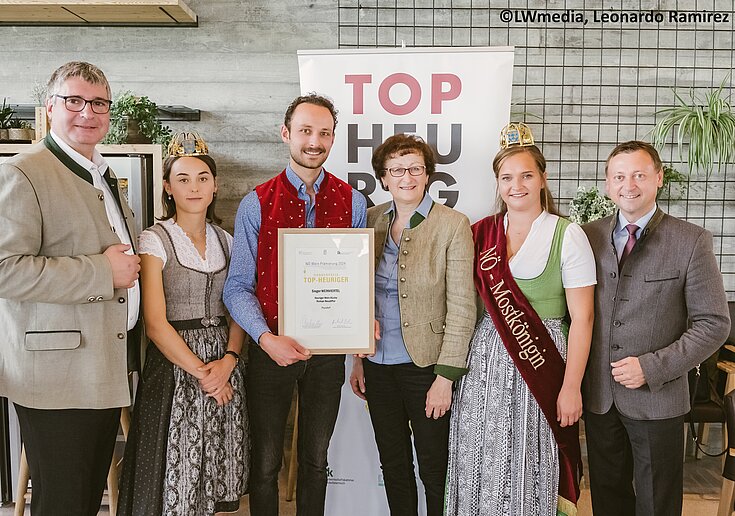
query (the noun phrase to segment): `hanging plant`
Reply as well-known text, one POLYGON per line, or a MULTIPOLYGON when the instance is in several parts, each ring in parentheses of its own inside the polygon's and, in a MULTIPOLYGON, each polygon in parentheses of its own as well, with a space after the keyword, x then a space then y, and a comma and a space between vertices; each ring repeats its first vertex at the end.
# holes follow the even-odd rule
POLYGON ((725 96, 724 87, 729 78, 729 74, 722 82, 718 88, 701 95, 696 94, 693 89, 689 91, 688 100, 673 91, 678 105, 658 111, 656 115, 664 115, 655 126, 652 133, 654 146, 661 150, 674 131, 680 159, 684 161, 683 145, 688 142, 688 153, 686 159, 690 172, 703 171, 707 176, 713 169, 716 161, 719 169, 723 163, 732 162, 735 157, 735 117, 730 100, 730 94, 725 96))

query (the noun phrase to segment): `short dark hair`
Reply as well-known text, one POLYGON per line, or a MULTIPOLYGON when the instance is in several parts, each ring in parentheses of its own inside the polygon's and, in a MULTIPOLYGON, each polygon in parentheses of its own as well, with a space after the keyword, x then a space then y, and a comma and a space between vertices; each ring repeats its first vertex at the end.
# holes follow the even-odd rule
MULTIPOLYGON (((496 154, 492 164, 494 173, 496 180, 498 179, 500 170, 503 164, 509 157, 522 153, 526 153, 531 156, 540 172, 544 181, 544 186, 540 194, 540 201, 543 209, 552 214, 559 215, 552 196, 549 190, 548 183, 542 176, 546 171, 546 160, 539 148, 535 145, 527 146, 514 145, 509 147, 502 149, 496 154)), ((496 204, 499 212, 504 213, 507 211, 507 206, 500 196, 499 189, 496 189, 496 204)))
POLYGON ((415 153, 423 156, 426 169, 426 174, 429 178, 435 171, 436 165, 436 158, 435 151, 420 137, 415 135, 400 133, 387 138, 374 152, 371 161, 375 176, 379 181, 384 190, 388 190, 383 185, 381 179, 386 176, 385 162, 393 157, 415 153))
POLYGON ((294 111, 299 105, 304 103, 311 104, 327 108, 332 116, 334 123, 333 130, 336 128, 338 111, 336 109, 333 102, 328 98, 313 92, 300 96, 293 100, 287 109, 284 118, 284 124, 290 131, 290 126, 294 111))
POLYGON ((636 140, 632 140, 618 144, 613 150, 612 150, 605 163, 605 175, 607 175, 608 167, 610 160, 617 155, 625 153, 631 153, 639 151, 644 151, 651 157, 654 167, 657 172, 663 170, 663 164, 658 152, 653 145, 646 142, 636 140))
MULTIPOLYGON (((163 216, 158 220, 167 220, 173 218, 176 213, 176 203, 172 196, 170 197, 164 189, 162 192, 162 198, 163 216)), ((164 160, 163 167, 163 180, 170 183, 170 176, 173 165, 177 160, 186 156, 169 156, 164 160)), ((210 204, 207 208, 206 218, 211 222, 217 224, 221 224, 221 219, 215 214, 216 195, 210 204)), ((206 164, 214 177, 217 178, 216 165, 214 159, 208 155, 199 155, 197 156, 191 156, 200 160, 206 164)))

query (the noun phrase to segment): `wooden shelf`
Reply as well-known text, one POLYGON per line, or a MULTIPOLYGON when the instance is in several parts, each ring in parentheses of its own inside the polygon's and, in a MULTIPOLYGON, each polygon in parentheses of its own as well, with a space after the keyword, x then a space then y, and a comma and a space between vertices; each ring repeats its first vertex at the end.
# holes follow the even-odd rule
POLYGON ((0 25, 54 25, 89 26, 93 25, 154 26, 198 26, 197 15, 181 0, 68 0, 64 1, 42 0, 0 0, 0 25))

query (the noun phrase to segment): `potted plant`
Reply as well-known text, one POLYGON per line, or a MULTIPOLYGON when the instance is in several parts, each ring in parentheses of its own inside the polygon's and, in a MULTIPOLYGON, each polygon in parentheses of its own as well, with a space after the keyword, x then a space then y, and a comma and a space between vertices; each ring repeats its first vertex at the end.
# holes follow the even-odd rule
POLYGON ((678 105, 658 111, 656 115, 664 116, 656 124, 652 132, 654 145, 660 150, 674 132, 680 158, 684 162, 683 145, 688 141, 688 152, 686 160, 691 172, 702 170, 707 176, 713 169, 716 161, 718 165, 718 171, 721 164, 731 162, 735 156, 735 113, 730 102, 730 94, 725 95, 725 84, 729 79, 729 75, 722 82, 718 88, 701 95, 696 94, 693 90, 689 91, 688 98, 684 98, 673 91, 678 105))
POLYGON ((14 113, 14 109, 7 104, 7 98, 3 98, 2 108, 0 108, 0 141, 5 141, 9 140, 8 130, 10 126, 10 122, 13 117, 14 113))
POLYGON ((125 91, 117 96, 112 105, 110 112, 110 129, 103 143, 119 144, 128 143, 157 143, 166 148, 171 137, 171 129, 167 126, 163 126, 157 117, 158 112, 157 105, 146 96, 135 96, 131 91, 125 91))
POLYGON ((8 131, 9 136, 8 139, 12 141, 28 141, 33 140, 35 134, 30 124, 24 120, 21 120, 13 117, 10 120, 8 131))
POLYGON ((589 189, 580 186, 575 196, 570 202, 569 217, 571 221, 581 225, 604 217, 613 214, 616 208, 614 202, 605 195, 601 195, 597 188, 593 187, 589 189))

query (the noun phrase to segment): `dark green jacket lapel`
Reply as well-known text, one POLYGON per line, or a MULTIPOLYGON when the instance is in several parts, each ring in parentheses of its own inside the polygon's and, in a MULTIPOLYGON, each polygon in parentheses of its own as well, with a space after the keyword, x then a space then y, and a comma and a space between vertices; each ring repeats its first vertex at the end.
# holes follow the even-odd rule
POLYGON ((44 144, 66 167, 79 177, 90 184, 94 184, 90 172, 76 162, 61 149, 51 136, 49 133, 44 140, 44 144))

